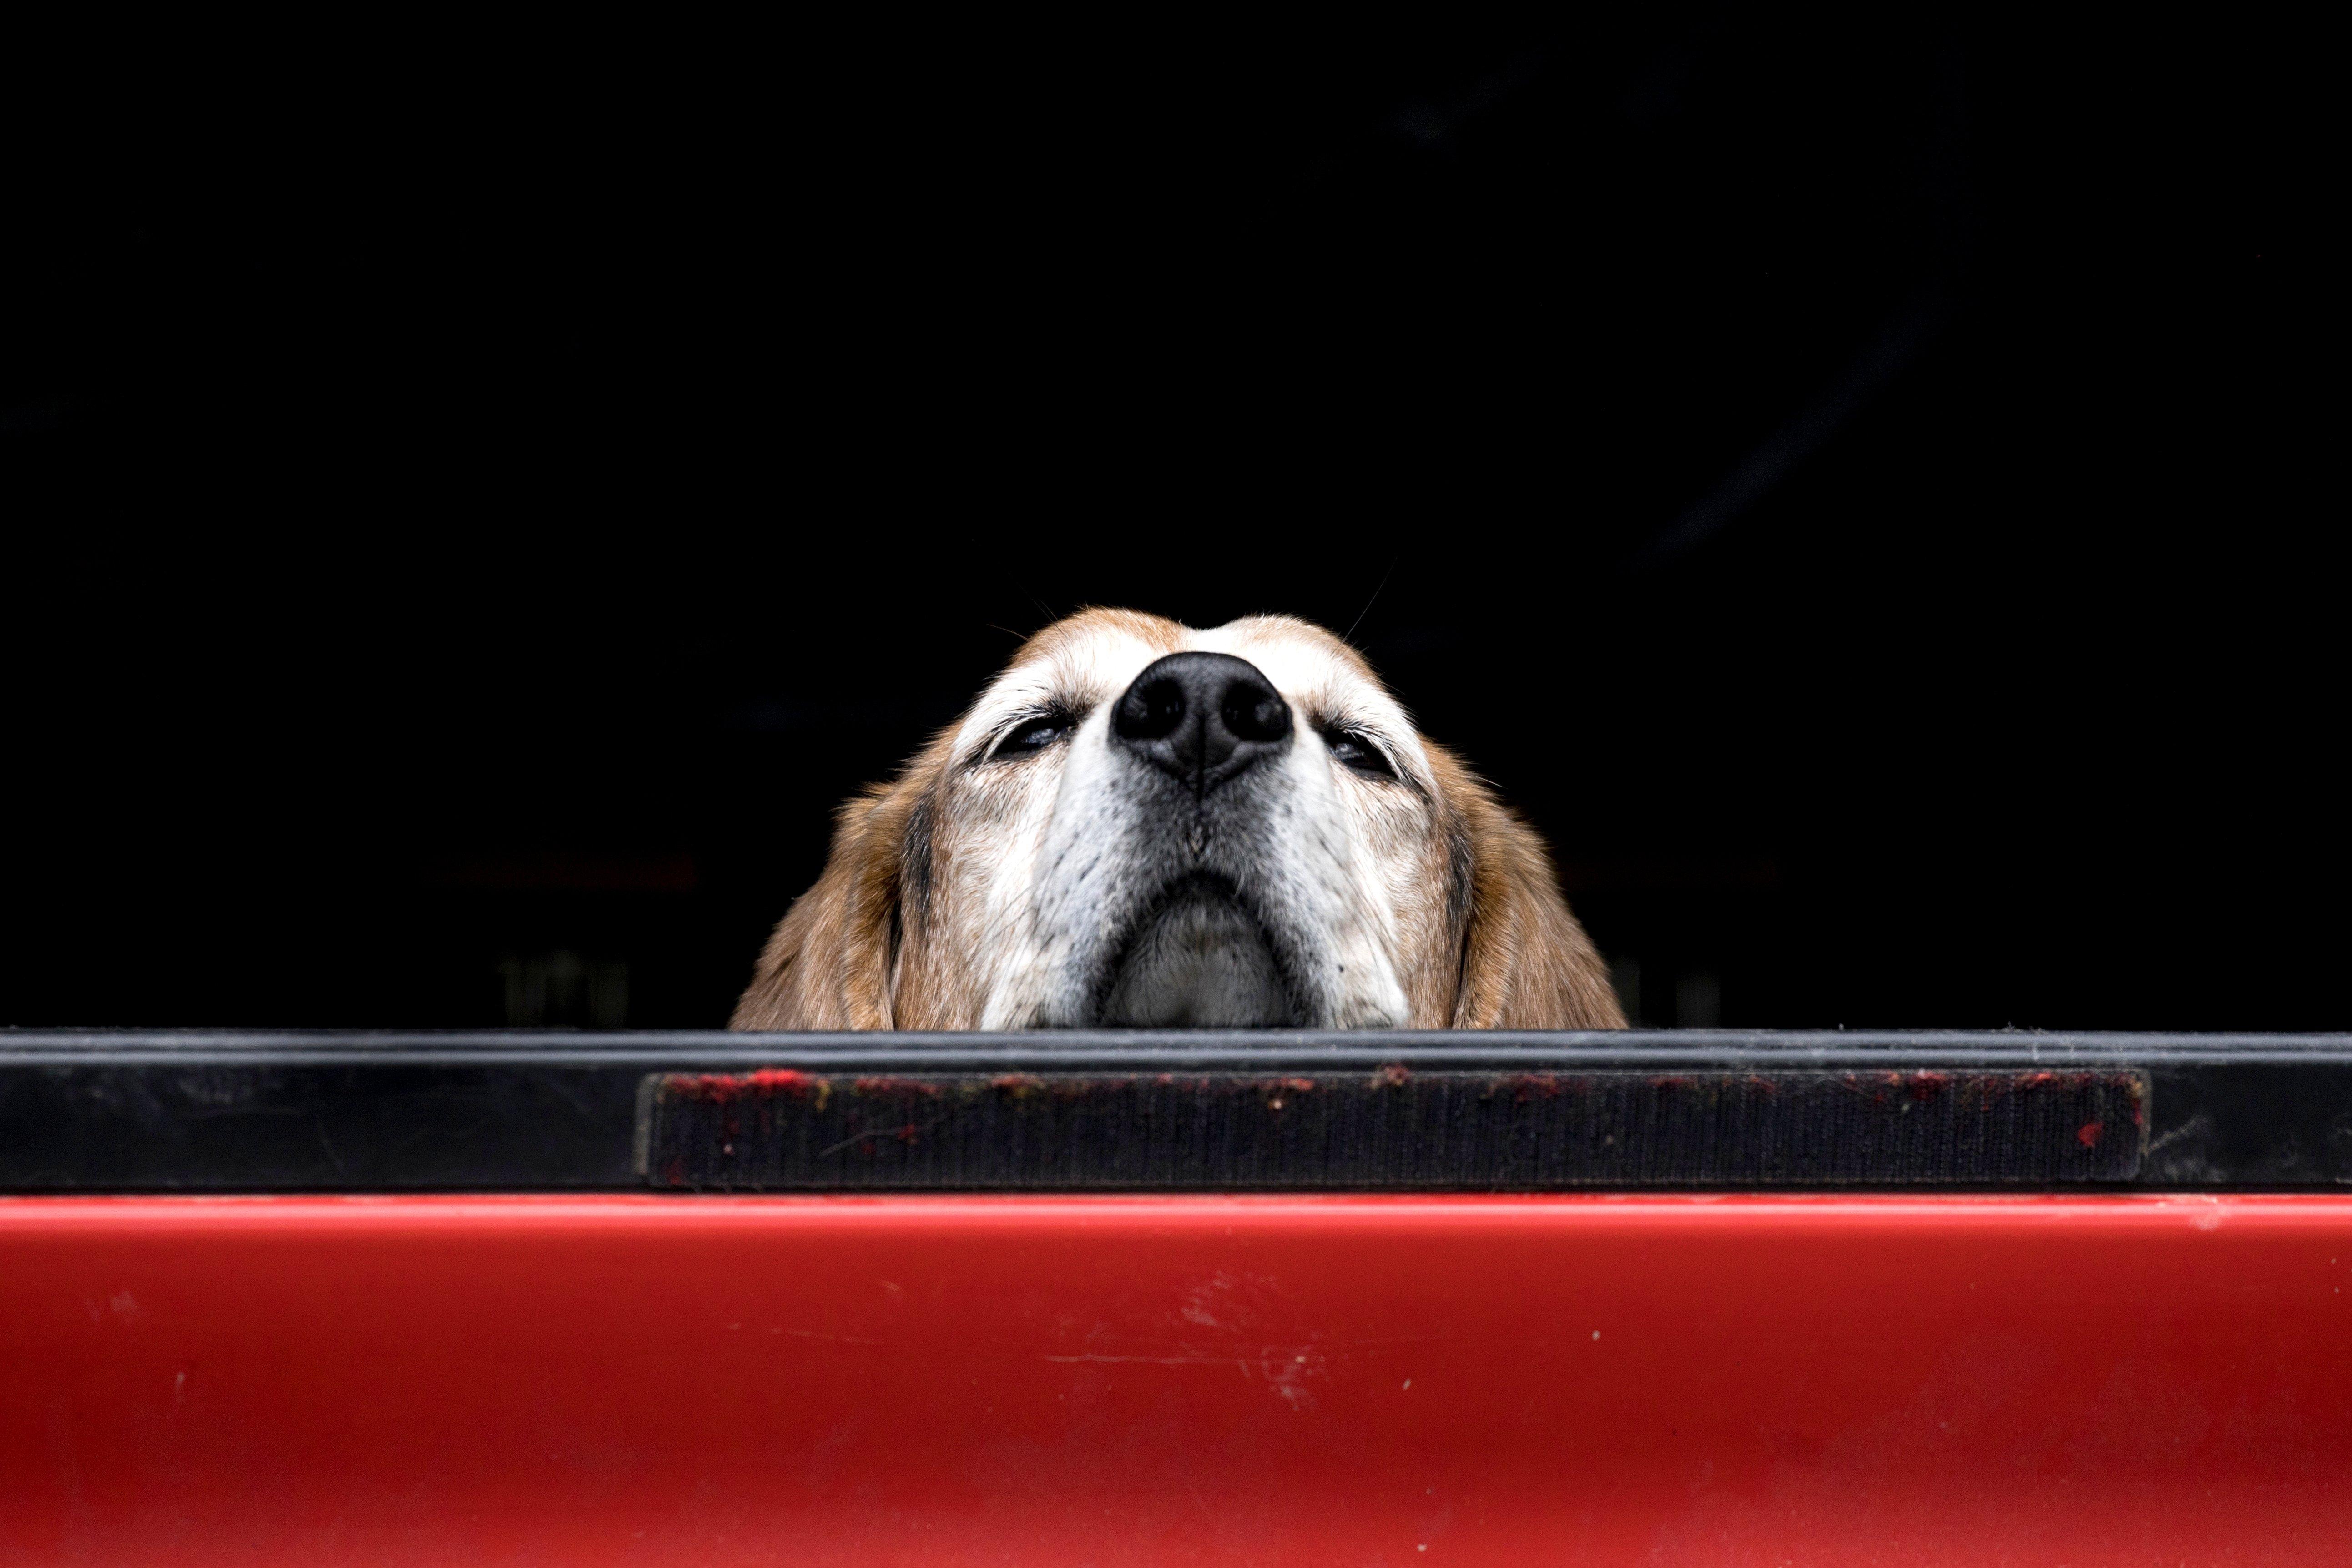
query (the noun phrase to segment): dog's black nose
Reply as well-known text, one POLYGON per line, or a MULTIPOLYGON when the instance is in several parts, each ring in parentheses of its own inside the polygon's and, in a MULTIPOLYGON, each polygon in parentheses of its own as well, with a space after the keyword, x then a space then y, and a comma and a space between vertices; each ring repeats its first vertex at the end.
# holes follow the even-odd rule
POLYGON ((1111 723, 1115 742, 1185 782, 1202 795, 1287 745, 1293 728, 1289 707, 1256 667, 1239 658, 1217 653, 1188 652, 1165 657, 1146 667, 1118 702, 1111 723))

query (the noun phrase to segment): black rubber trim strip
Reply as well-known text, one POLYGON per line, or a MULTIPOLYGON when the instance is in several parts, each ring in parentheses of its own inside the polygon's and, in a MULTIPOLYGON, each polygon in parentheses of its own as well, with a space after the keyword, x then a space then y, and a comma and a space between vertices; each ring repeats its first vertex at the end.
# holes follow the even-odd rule
MULTIPOLYGON (((2352 1185, 2352 1037, 1714 1032, 1511 1033, 1078 1032, 1020 1035, 844 1035, 0 1031, 0 1192, 194 1192, 644 1191, 636 1151, 640 1087, 648 1077, 781 1069, 826 1076, 1226 1074, 1255 1078, 1370 1074, 1395 1064, 1414 1074, 2063 1071, 2145 1075, 2145 1149, 2133 1173, 2087 1178, 2116 1190, 2342 1190, 2352 1185)), ((1917 1173, 1849 1167, 1802 1184, 1918 1188, 1917 1173)), ((1927 1179, 1928 1185, 2016 1190, 2018 1178, 1972 1176, 1954 1166, 1927 1179)), ((1765 1173, 1706 1180, 1763 1186, 1792 1179, 1765 1173)))

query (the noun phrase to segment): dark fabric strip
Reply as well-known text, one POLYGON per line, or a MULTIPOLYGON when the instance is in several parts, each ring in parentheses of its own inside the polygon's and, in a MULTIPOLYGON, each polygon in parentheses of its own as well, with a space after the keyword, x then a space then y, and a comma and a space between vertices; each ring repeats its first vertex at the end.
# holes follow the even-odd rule
POLYGON ((1400 1066, 1333 1074, 923 1074, 834 1077, 800 1071, 649 1074, 640 1094, 638 1169, 656 1188, 738 1190, 1543 1190, 1590 1187, 2033 1185, 2131 1182, 2140 1172, 2151 1108, 2147 1074, 2130 1070, 1630 1071, 1415 1072, 1400 1066))

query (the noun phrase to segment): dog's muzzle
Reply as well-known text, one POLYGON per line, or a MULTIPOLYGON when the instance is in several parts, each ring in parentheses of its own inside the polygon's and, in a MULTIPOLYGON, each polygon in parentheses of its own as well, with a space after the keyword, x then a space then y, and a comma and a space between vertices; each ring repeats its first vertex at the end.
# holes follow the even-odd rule
POLYGON ((1244 889, 1257 880, 1268 825, 1265 793, 1258 781, 1274 779, 1292 745, 1295 727, 1289 706, 1256 666, 1230 655, 1191 651, 1161 658, 1142 670, 1113 708, 1109 739, 1114 750, 1144 765, 1138 774, 1137 907, 1097 990, 1099 1017, 1107 1024, 1167 1026, 1271 1026, 1298 1021, 1275 943, 1244 889))

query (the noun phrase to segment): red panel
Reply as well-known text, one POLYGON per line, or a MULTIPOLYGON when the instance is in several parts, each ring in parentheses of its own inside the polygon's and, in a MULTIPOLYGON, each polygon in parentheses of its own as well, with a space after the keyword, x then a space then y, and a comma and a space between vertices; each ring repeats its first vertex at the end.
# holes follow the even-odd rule
POLYGON ((0 1199, 0 1562, 188 1563, 2346 1563, 2352 1550, 2352 1198, 2293 1197, 2058 1199, 0 1199))

